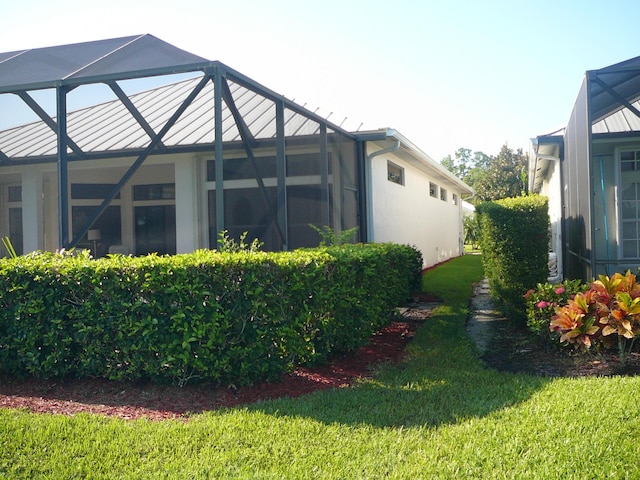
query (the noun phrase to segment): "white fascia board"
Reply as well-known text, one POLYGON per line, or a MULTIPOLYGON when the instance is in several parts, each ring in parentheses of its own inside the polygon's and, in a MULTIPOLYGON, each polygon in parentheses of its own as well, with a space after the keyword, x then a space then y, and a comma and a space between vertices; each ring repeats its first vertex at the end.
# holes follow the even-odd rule
POLYGON ((387 138, 391 138, 400 142, 401 149, 408 153, 410 158, 406 159, 415 165, 419 168, 427 173, 434 174, 441 179, 457 187, 463 193, 472 195, 475 194, 474 189, 465 183, 451 172, 424 152, 412 142, 397 131, 393 129, 387 129, 386 134, 387 138))

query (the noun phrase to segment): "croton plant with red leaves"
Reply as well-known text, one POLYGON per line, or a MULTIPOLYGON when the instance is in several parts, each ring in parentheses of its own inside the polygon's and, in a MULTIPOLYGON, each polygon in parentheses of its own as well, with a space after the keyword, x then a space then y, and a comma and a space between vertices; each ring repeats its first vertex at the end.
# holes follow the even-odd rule
POLYGON ((636 275, 629 271, 624 275, 617 273, 610 277, 602 275, 595 281, 590 284, 590 289, 583 293, 578 293, 563 306, 556 307, 555 314, 551 320, 549 329, 560 334, 560 342, 585 350, 594 346, 608 348, 617 344, 621 363, 626 363, 634 343, 640 334, 640 285, 638 285, 636 275))

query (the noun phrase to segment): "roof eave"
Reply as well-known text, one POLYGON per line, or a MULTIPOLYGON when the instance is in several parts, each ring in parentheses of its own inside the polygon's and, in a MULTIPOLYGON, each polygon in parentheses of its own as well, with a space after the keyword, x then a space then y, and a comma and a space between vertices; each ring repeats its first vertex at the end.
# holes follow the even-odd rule
POLYGON ((394 140, 400 142, 400 146, 421 164, 433 171, 440 177, 453 184, 459 188, 463 194, 475 195, 475 190, 464 182, 443 166, 423 151, 407 138, 395 129, 387 128, 377 130, 366 132, 358 132, 357 135, 360 140, 369 141, 375 141, 394 140))

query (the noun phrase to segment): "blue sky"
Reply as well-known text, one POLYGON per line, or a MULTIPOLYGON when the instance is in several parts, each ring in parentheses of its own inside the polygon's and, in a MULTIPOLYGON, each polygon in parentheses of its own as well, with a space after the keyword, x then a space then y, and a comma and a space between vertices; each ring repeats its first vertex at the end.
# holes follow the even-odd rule
MULTIPOLYGON (((320 0, 181 0, 177 1, 113 0, 106 2, 24 0, 3 5, 0 48, 3 52, 147 33, 211 60, 219 60, 277 92, 330 117, 337 124, 347 117, 346 125, 354 129, 395 128, 437 161, 461 147, 496 155, 503 144, 528 150, 530 137, 565 126, 586 70, 597 69, 640 55, 639 0, 543 0, 529 1, 507 0, 393 0, 320 0)), ((0 95, 0 129, 25 121, 23 105, 0 95)))

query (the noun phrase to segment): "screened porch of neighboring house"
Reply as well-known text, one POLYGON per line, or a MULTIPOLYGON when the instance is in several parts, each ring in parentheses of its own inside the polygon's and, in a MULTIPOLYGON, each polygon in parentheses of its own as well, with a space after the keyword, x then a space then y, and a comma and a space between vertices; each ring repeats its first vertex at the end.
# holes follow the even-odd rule
POLYGON ((361 232, 366 232, 362 146, 351 133, 222 64, 188 53, 147 34, 138 36, 0 54, 0 96, 11 96, 16 109, 26 110, 32 118, 23 124, 0 131, 0 207, 3 211, 0 235, 9 237, 18 252, 67 248, 89 248, 96 257, 112 252, 137 254, 190 252, 199 248, 215 248, 222 231, 235 238, 248 231, 247 240, 258 238, 267 250, 285 250, 318 244, 321 238, 309 225, 329 226, 338 231, 359 227, 355 239, 366 240, 361 232))

